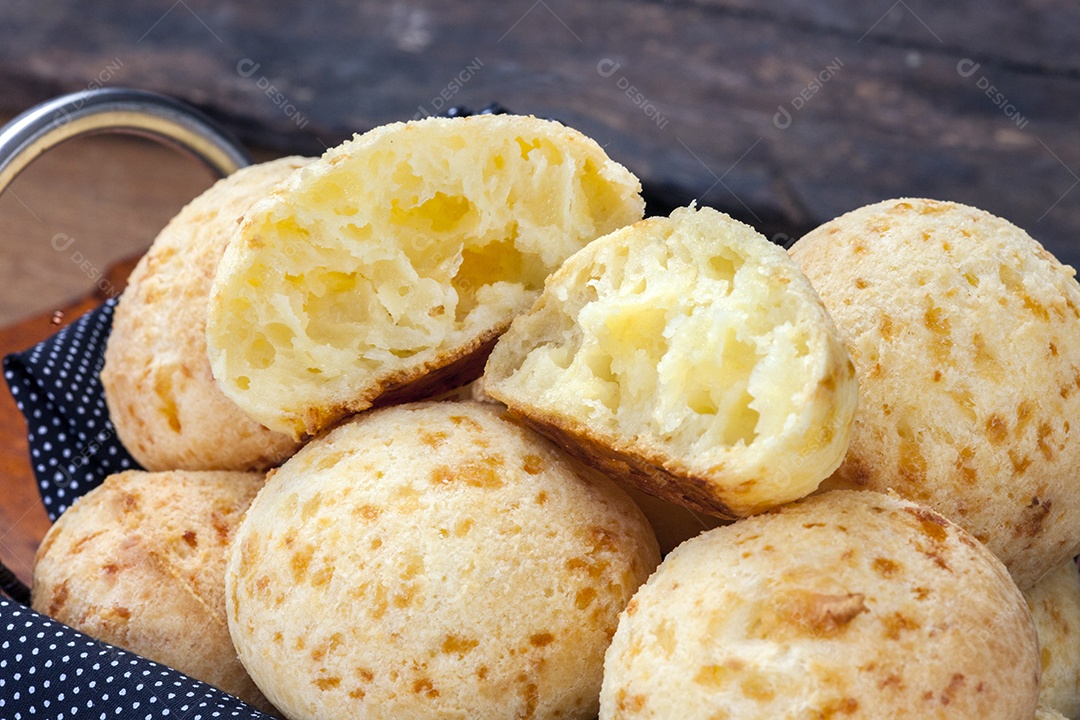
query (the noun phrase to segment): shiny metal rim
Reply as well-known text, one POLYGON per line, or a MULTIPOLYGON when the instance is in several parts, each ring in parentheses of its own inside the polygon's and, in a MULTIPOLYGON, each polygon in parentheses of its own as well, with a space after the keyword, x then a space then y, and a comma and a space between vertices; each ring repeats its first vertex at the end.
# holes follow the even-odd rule
POLYGON ((252 163, 251 157, 231 134, 207 116, 190 105, 160 94, 127 88, 102 88, 64 95, 42 103, 21 114, 0 129, 0 193, 35 159, 52 147, 78 136, 103 133, 133 134, 154 139, 196 158, 222 177, 252 163))
MULTIPOLYGON (((151 138, 194 157, 222 177, 252 163, 251 157, 231 134, 204 114, 187 104, 160 94, 125 88, 107 88, 78 92, 58 97, 40 104, 21 114, 0 129, 0 195, 18 174, 44 152, 72 138, 92 134, 111 133, 132 134, 151 138)), ((30 605, 30 591, 9 568, 0 563, 0 592, 23 605, 30 605)))

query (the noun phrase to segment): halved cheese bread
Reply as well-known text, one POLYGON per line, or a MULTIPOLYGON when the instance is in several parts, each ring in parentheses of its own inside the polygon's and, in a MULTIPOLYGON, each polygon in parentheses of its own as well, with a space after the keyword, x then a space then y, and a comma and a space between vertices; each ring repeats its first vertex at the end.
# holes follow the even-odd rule
POLYGON ((653 495, 720 517, 737 517, 760 512, 808 494, 839 465, 846 448, 856 402, 855 370, 832 322, 810 284, 786 254, 748 226, 710 208, 680 208, 668 218, 651 218, 597 240, 571 258, 550 278, 538 302, 500 339, 487 364, 484 391, 591 463, 653 495))
POLYGON ((206 339, 213 371, 223 391, 257 421, 296 438, 311 435, 344 416, 367 408, 393 390, 399 399, 423 397, 477 377, 494 339, 536 299, 548 274, 592 239, 638 220, 643 212, 639 181, 587 137, 556 122, 511 115, 484 115, 465 118, 434 118, 380 127, 334 148, 256 206, 241 224, 222 261, 211 295, 206 339))
POLYGON ((192 201, 167 224, 135 268, 117 305, 100 377, 110 416, 120 441, 144 469, 155 471, 184 470, 263 470, 281 463, 299 448, 293 438, 271 431, 251 419, 221 392, 212 375, 206 348, 207 301, 220 260, 243 215, 275 186, 310 158, 289 157, 244 168, 221 180, 192 201))

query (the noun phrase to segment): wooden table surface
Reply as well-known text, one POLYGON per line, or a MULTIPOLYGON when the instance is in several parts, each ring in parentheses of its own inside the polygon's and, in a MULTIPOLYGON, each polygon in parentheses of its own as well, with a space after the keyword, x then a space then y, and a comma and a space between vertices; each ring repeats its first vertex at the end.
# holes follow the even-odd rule
MULTIPOLYGON (((556 117, 596 138, 612 156, 643 178, 658 211, 696 199, 747 221, 780 243, 854 207, 893 196, 924 196, 961 201, 987 209, 1022 226, 1066 262, 1080 265, 1080 4, 1068 0, 983 1, 881 0, 865 2, 770 0, 596 0, 516 0, 504 3, 374 3, 202 0, 95 3, 58 0, 48 3, 0 3, 0 115, 10 116, 59 93, 100 86, 131 86, 168 93, 199 105, 247 142, 275 152, 316 153, 376 124, 436 113, 454 103, 477 107, 496 100, 519 112, 556 117)), ((27 579, 34 546, 47 525, 29 475, 22 421, 5 391, 0 393, 0 558, 27 579)), ((0 352, 20 349, 56 330, 45 313, 0 331, 0 352)))
MULTIPOLYGON (((0 392, 0 560, 26 584, 30 584, 34 551, 50 525, 38 494, 31 467, 24 420, 8 391, 0 392)), ((65 308, 33 317, 0 330, 0 356, 23 350, 46 338, 105 300, 108 296, 96 291, 84 299, 65 308)), ((136 258, 118 264, 106 274, 107 281, 122 289, 136 258)))
POLYGON ((796 237, 830 218, 869 202, 905 195, 957 200, 984 208, 1026 228, 1065 261, 1080 265, 1080 4, 1070 0, 814 0, 640 0, 372 3, 203 0, 96 3, 58 0, 47 3, 0 3, 0 112, 17 112, 58 93, 102 85, 125 85, 169 93, 199 105, 234 130, 246 143, 312 154, 377 124, 429 114, 459 102, 476 108, 496 99, 518 112, 557 117, 596 138, 607 150, 675 204, 698 198, 757 226, 769 237, 796 237))

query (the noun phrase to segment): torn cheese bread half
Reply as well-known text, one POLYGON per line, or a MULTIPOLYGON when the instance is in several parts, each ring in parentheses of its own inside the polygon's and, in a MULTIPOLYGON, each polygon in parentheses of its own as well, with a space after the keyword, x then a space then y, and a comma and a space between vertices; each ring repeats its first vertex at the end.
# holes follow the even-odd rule
POLYGON ((733 518, 760 512, 809 494, 839 465, 846 449, 857 397, 854 367, 825 308, 805 277, 784 251, 747 226, 711 208, 677 208, 669 218, 650 218, 597 240, 569 259, 549 280, 537 303, 501 337, 486 365, 484 391, 594 465, 650 494, 717 516, 733 518))
POLYGON ((298 438, 312 435, 343 417, 379 402, 424 397, 476 377, 496 337, 537 298, 545 279, 563 260, 597 237, 642 218, 640 182, 591 139, 556 122, 514 115, 482 115, 464 118, 434 118, 379 127, 329 151, 255 206, 239 227, 223 259, 211 293, 206 341, 214 375, 223 391, 248 414, 270 428, 298 438))

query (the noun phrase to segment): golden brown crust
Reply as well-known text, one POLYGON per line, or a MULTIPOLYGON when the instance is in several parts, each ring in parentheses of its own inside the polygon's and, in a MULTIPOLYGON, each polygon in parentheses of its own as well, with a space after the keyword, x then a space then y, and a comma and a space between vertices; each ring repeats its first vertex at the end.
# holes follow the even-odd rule
POLYGON ((36 553, 32 608, 87 634, 179 670, 269 712, 274 711, 242 668, 230 641, 225 613, 224 574, 227 552, 242 515, 264 483, 260 474, 229 472, 182 472, 148 473, 132 471, 110 476, 103 484, 78 500, 52 527, 36 553))
POLYGON ((343 404, 308 409, 303 421, 307 427, 317 427, 326 430, 336 426, 353 415, 372 409, 431 399, 474 381, 482 375, 484 365, 498 337, 497 331, 478 338, 468 346, 434 359, 422 367, 403 370, 392 375, 387 375, 361 395, 343 404))
POLYGON ((1022 590, 1080 551, 1080 488, 1074 479, 1080 463, 1080 445, 1073 437, 1080 428, 1080 290, 1071 267, 1063 266, 1023 230, 984 211, 954 203, 922 199, 898 199, 864 207, 829 222, 800 239, 789 251, 819 292, 854 359, 859 378, 859 402, 848 455, 824 488, 894 489, 903 496, 928 505, 961 524, 1001 558, 1022 590))
POLYGON ((481 376, 486 361, 504 327, 480 337, 454 356, 448 355, 435 361, 429 369, 418 370, 387 381, 382 387, 369 407, 380 407, 423 400, 471 383, 481 376))
POLYGON ((671 463, 671 458, 659 455, 646 455, 631 447, 613 448, 605 439, 596 438, 586 426, 567 422, 563 416, 543 413, 533 407, 519 406, 508 398, 508 407, 520 421, 551 439, 569 453, 617 480, 627 483, 641 491, 670 502, 719 518, 733 520, 741 516, 719 501, 712 491, 712 483, 709 478, 698 477, 686 472, 684 467, 671 472, 663 466, 671 463))
POLYGON ((835 491, 792 503, 773 511, 707 532, 673 550, 627 607, 606 657, 600 719, 634 720, 723 717, 750 720, 784 718, 909 718, 923 720, 1030 720, 1039 698, 1038 647, 1030 613, 1003 565, 987 549, 954 524, 929 509, 901 499, 871 492, 835 491))

